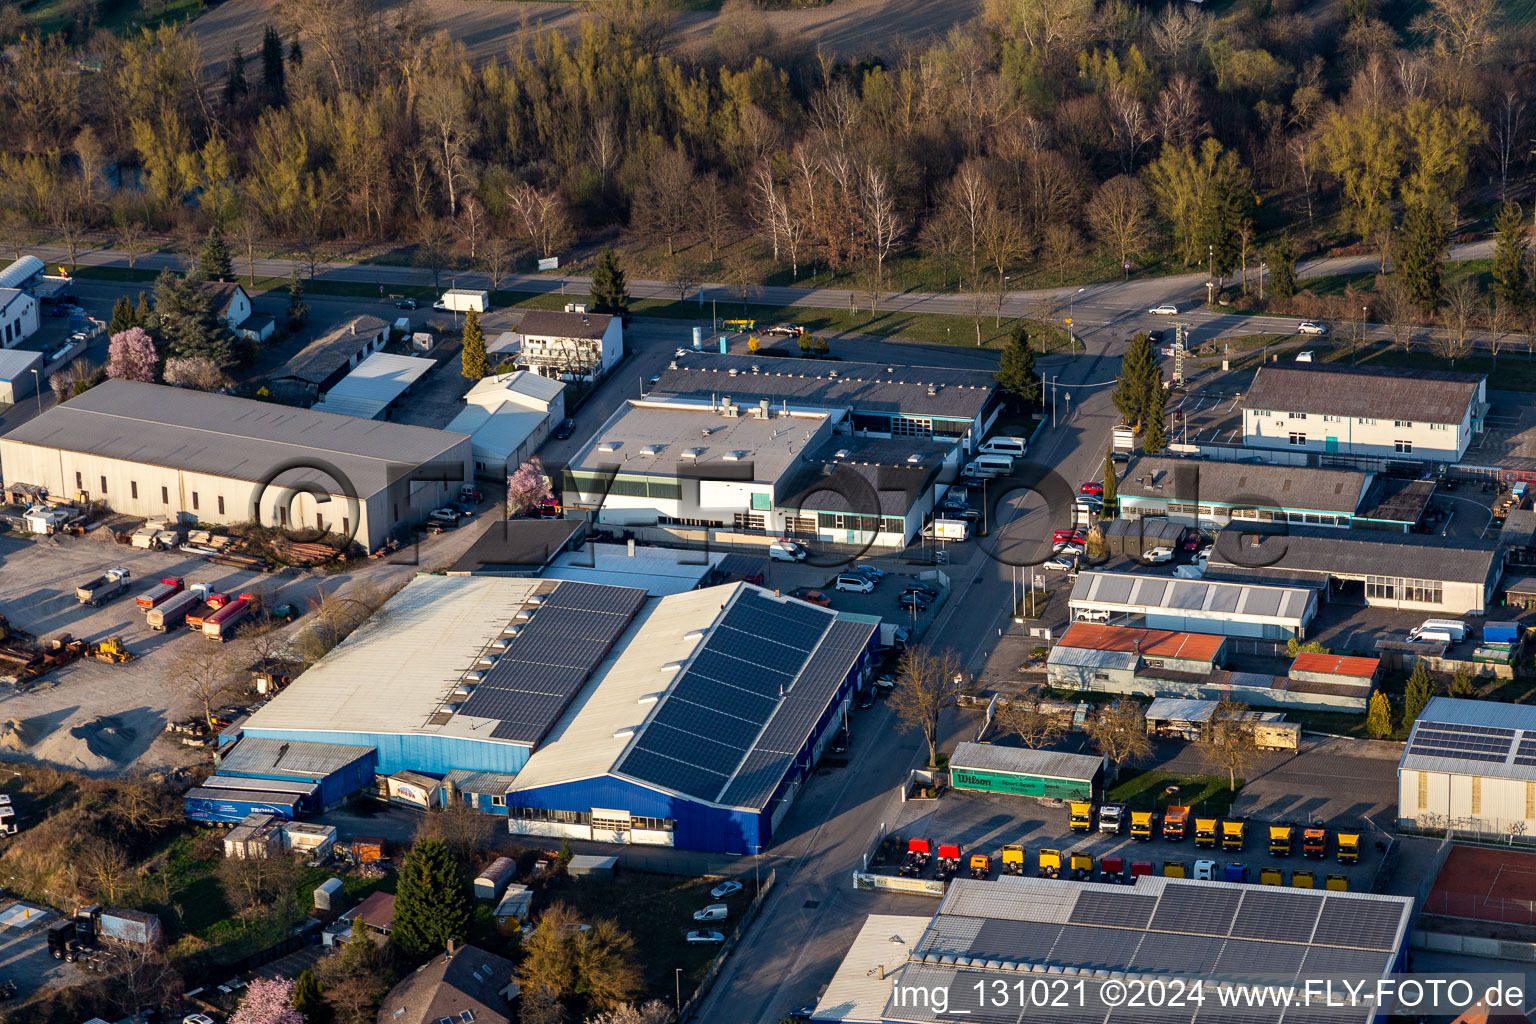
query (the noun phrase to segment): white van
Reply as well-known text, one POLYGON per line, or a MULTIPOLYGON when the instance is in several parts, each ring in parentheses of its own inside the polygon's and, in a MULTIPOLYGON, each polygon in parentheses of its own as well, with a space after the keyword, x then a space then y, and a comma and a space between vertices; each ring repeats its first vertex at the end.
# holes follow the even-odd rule
POLYGON ((980 454, 972 461, 966 465, 962 471, 962 475, 973 478, 993 478, 1011 474, 1013 470, 1013 457, 1004 455, 980 454))
POLYGON ((1025 455, 1027 448, 1027 441, 1024 437, 1010 436, 996 436, 986 440, 978 449, 979 453, 1011 456, 1019 459, 1025 455))
POLYGON ((694 921, 705 922, 724 921, 728 915, 728 907, 725 903, 710 905, 693 913, 694 921))
POLYGON ((1411 642, 1422 640, 1429 641, 1458 643, 1464 640, 1468 631, 1467 624, 1458 620, 1445 620, 1431 619, 1424 622, 1410 632, 1407 639, 1411 642))
POLYGON ((795 562, 803 560, 807 557, 807 552, 804 546, 796 542, 785 540, 776 540, 769 545, 770 560, 795 562))

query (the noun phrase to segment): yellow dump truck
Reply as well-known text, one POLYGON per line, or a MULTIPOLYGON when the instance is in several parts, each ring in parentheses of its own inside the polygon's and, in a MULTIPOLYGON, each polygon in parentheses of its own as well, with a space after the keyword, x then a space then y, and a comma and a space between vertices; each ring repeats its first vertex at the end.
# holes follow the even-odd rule
POLYGON ((1289 856, 1292 852, 1294 827, 1290 825, 1271 825, 1269 829, 1269 851, 1272 856, 1289 856))
POLYGON ((1291 886, 1297 888, 1305 888, 1310 889, 1315 887, 1315 881, 1313 873, 1308 870, 1295 870, 1292 875, 1291 886))
POLYGON ((1246 836, 1246 823, 1242 821, 1223 821, 1222 826, 1222 849, 1228 851, 1240 851, 1244 849, 1246 836))
POLYGON ((1024 848, 1020 845, 1005 845, 1001 851, 1002 872, 1007 874, 1022 875, 1024 870, 1024 848))
POLYGON ((1069 829, 1073 832, 1088 832, 1092 830, 1093 824, 1093 805, 1088 802, 1070 802, 1069 807, 1070 814, 1069 823, 1069 829))
POLYGON ((1060 851, 1046 848, 1039 851, 1039 859, 1038 876, 1044 878, 1059 878, 1061 874, 1062 860, 1060 851))
POLYGON ((1336 891, 1348 891, 1347 877, 1342 874, 1329 874, 1326 878, 1326 889, 1336 891))
POLYGON ((1214 818, 1202 818, 1196 817, 1194 825, 1194 844, 1197 848, 1210 849, 1216 846, 1218 836, 1217 831, 1218 820, 1214 818))
POLYGON ((1263 885, 1278 886, 1283 885, 1283 871, 1278 868, 1263 868, 1260 872, 1259 884, 1263 885))
POLYGON ((1152 812, 1138 811, 1133 811, 1131 815, 1131 827, 1130 832, 1132 840, 1141 841, 1150 841, 1153 837, 1154 816, 1152 812))
POLYGON ((1360 854, 1360 834, 1340 831, 1336 833, 1338 861, 1342 864, 1353 864, 1358 863, 1360 854))

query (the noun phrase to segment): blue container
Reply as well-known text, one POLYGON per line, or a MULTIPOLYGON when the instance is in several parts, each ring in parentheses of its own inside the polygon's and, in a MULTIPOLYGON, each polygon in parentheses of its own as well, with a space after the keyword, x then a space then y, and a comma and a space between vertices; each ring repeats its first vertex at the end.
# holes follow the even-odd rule
POLYGON ((1511 644, 1518 642, 1521 631, 1520 623, 1507 621, 1491 621, 1484 624, 1482 634, 1484 644, 1506 643, 1511 644))

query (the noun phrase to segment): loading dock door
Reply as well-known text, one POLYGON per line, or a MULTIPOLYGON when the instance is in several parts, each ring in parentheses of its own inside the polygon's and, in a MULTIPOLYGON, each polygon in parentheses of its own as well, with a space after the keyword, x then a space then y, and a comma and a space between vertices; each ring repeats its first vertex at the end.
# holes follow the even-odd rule
POLYGON ((629 843, 632 818, 628 811, 596 808, 592 808, 590 813, 591 817, 591 838, 595 841, 622 843, 629 843))

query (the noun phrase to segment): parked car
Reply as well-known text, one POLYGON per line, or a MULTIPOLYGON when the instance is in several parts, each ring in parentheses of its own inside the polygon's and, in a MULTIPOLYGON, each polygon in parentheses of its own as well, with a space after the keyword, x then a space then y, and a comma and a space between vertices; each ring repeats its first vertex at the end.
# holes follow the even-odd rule
POLYGON ((831 607, 831 600, 820 590, 804 588, 799 588, 791 593, 792 597, 823 607, 831 607))
POLYGON ((1175 578, 1182 579, 1202 579, 1204 574, 1202 570, 1198 565, 1192 564, 1176 566, 1173 574, 1175 578))
POLYGON ((1104 489, 1102 482, 1093 481, 1089 481, 1080 485, 1079 494, 1102 497, 1104 489))
POLYGON ((443 299, 440 298, 432 303, 432 308, 436 311, 448 311, 449 308, 443 299))
POLYGON ((716 899, 723 899, 742 891, 744 887, 742 882, 734 881, 727 881, 719 884, 712 889, 710 895, 716 899))
POLYGON ((931 602, 923 593, 914 591, 909 591, 902 594, 898 599, 898 606, 903 609, 912 609, 920 612, 925 611, 931 602))
POLYGON ((1152 564, 1160 564, 1171 561, 1174 556, 1174 551, 1172 547, 1164 546, 1159 546, 1146 551, 1143 556, 1145 561, 1152 564))
POLYGON ((426 518, 429 523, 451 528, 456 527, 461 516, 456 509, 444 507, 431 511, 426 518))
POLYGON ((860 709, 868 709, 873 707, 875 703, 875 694, 873 688, 869 689, 862 689, 857 692, 857 699, 856 706, 860 709))
POLYGON ((1158 315, 1177 315, 1180 309, 1174 304, 1166 303, 1155 306, 1148 310, 1149 314, 1158 315))
POLYGON ((1084 541, 1069 541, 1061 544, 1055 545, 1054 549, 1054 553, 1068 557, 1079 556, 1086 554, 1086 545, 1084 541))
POLYGON ((650 389, 656 387, 661 378, 660 374, 649 377, 647 383, 647 388, 650 389))
POLYGON ((418 310, 421 304, 416 299, 407 297, 399 300, 395 303, 395 308, 405 310, 418 310))
POLYGON ((1078 572, 1078 562, 1075 555, 1060 555, 1043 563, 1043 567, 1048 570, 1072 573, 1078 572))
POLYGON ((447 503, 445 507, 449 508, 457 512, 463 517, 471 517, 476 511, 474 504, 471 502, 460 500, 455 500, 447 503))
POLYGON ((1298 324, 1297 333, 1305 335, 1315 335, 1319 336, 1327 334, 1328 329, 1325 325, 1310 321, 1303 321, 1298 324))
POLYGON ((1085 535, 1080 531, 1070 529, 1054 530, 1053 537, 1053 543, 1058 546, 1073 542, 1081 543, 1085 541, 1085 535))
POLYGON ((720 903, 715 903, 693 913, 693 920, 700 922, 720 921, 727 919, 729 910, 726 904, 720 903))
POLYGON ((863 563, 852 566, 848 571, 865 575, 877 582, 883 580, 886 574, 885 571, 873 565, 863 563))
POLYGON ((834 754, 842 754, 848 752, 849 742, 849 737, 846 729, 840 729, 833 741, 831 749, 834 754))
POLYGON ((872 592, 875 588, 875 581, 862 573, 847 573, 838 575, 835 584, 835 590, 842 592, 850 592, 866 594, 872 592))
POLYGON ((904 589, 903 593, 919 593, 931 599, 936 598, 939 594, 939 590, 936 586, 925 581, 918 580, 908 584, 904 589))
POLYGON ((815 1011, 815 1004, 805 1004, 805 1005, 794 1007, 786 1013, 785 1019, 793 1024, 809 1024, 812 1015, 815 1011))
POLYGON ((1204 543, 1204 538, 1197 529, 1190 528, 1186 533, 1181 542, 1181 550, 1188 552, 1196 552, 1200 550, 1204 543))
POLYGON ((1148 340, 1154 344, 1161 342, 1163 335, 1163 331, 1159 329, 1154 329, 1143 332, 1148 338, 1148 340))
POLYGON ((716 945, 725 942, 725 936, 719 931, 691 931, 687 933, 686 940, 688 944, 701 945, 716 945))
POLYGON ((570 418, 565 418, 552 430, 552 435, 555 439, 560 440, 568 439, 573 435, 575 428, 575 424, 574 420, 570 418))

